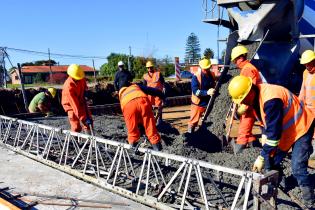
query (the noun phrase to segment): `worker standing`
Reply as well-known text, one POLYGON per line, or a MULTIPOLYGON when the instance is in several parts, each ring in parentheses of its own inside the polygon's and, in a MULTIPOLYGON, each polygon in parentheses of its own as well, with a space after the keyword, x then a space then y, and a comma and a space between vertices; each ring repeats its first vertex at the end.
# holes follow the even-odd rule
MULTIPOLYGON (((146 67, 148 71, 147 73, 143 75, 143 82, 146 86, 157 89, 165 93, 165 81, 163 76, 160 71, 156 70, 152 61, 147 61, 146 66, 146 67)), ((156 123, 158 125, 162 123, 162 119, 163 101, 158 97, 149 95, 148 97, 153 109, 157 109, 157 113, 155 117, 156 123)))
POLYGON ((89 111, 87 107, 85 96, 85 91, 87 90, 87 86, 83 69, 79 65, 75 64, 71 64, 67 69, 67 73, 69 76, 65 82, 63 87, 62 94, 62 105, 65 111, 68 115, 69 120, 71 127, 71 131, 77 132, 81 132, 82 128, 86 134, 91 134, 90 127, 92 126, 93 122, 91 117, 91 113, 89 111), (84 125, 81 127, 81 123, 84 125))
POLYGON ((281 167, 281 162, 292 147, 291 163, 292 171, 293 176, 297 179, 298 184, 302 192, 305 205, 309 207, 313 205, 314 201, 314 197, 313 184, 307 170, 309 157, 312 152, 311 142, 314 130, 314 119, 310 110, 304 107, 303 103, 295 95, 285 88, 281 86, 268 84, 262 84, 254 85, 250 77, 239 76, 235 76, 229 84, 228 89, 234 103, 239 104, 244 104, 254 108, 258 118, 263 122, 265 138, 262 143, 263 147, 261 152, 254 164, 253 171, 261 172, 264 167, 267 171, 272 170, 278 170, 280 173, 280 178, 283 174, 281 167))
MULTIPOLYGON (((247 106, 243 104, 238 107, 237 112, 240 116, 240 120, 238 134, 236 141, 232 141, 233 149, 235 154, 240 153, 247 145, 252 146, 256 139, 252 132, 253 127, 255 122, 255 118, 254 113, 252 108, 247 106)), ((242 76, 251 77, 253 84, 257 85, 262 83, 262 80, 260 76, 259 72, 255 66, 251 64, 249 60, 247 60, 248 49, 244 46, 240 45, 233 48, 231 54, 231 59, 234 64, 240 69, 240 75, 242 76)))
POLYGON ((119 90, 121 87, 126 81, 131 82, 132 82, 133 78, 132 74, 128 70, 124 68, 124 64, 123 61, 119 61, 118 64, 118 69, 115 75, 114 82, 114 87, 116 91, 120 91, 119 90))
POLYGON ((40 112, 43 113, 48 117, 53 114, 52 113, 50 110, 51 108, 51 100, 55 97, 56 93, 56 89, 54 88, 48 88, 48 89, 35 95, 30 104, 28 108, 30 113, 40 112))
MULTIPOLYGON (((300 100, 304 102, 305 106, 311 110, 314 116, 315 116, 315 52, 311 50, 306 50, 301 56, 300 63, 304 65, 305 65, 306 69, 303 73, 303 81, 300 92, 299 97, 300 100)), ((313 136, 312 146, 314 151, 313 152, 310 157, 310 159, 315 159, 315 142, 314 138, 315 136, 315 132, 313 136)))
POLYGON ((161 138, 157 130, 152 109, 151 104, 147 95, 148 94, 161 97, 162 98, 164 97, 162 92, 153 88, 147 87, 142 85, 132 84, 127 81, 124 83, 122 83, 122 87, 119 91, 119 98, 123 114, 127 128, 128 132, 128 140, 129 144, 131 144, 133 148, 137 148, 137 145, 140 138, 140 133, 139 126, 144 126, 145 133, 153 147, 153 150, 159 151, 162 150, 162 146, 160 142, 161 138))
POLYGON ((210 70, 211 66, 211 62, 210 59, 209 59, 203 58, 205 59, 200 60, 199 65, 200 68, 196 74, 192 77, 191 84, 192 93, 191 100, 192 101, 191 106, 191 110, 190 119, 188 123, 188 131, 186 131, 190 134, 194 132, 197 125, 202 115, 205 111, 210 98, 214 93, 215 80, 213 74, 210 70))

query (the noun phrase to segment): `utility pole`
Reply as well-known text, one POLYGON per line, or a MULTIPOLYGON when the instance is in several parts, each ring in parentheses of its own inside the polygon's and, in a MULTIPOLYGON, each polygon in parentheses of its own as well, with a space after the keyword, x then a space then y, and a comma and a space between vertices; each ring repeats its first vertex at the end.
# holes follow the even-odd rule
POLYGON ((50 52, 50 48, 48 48, 49 64, 50 76, 50 81, 53 81, 53 76, 51 66, 50 52))
POLYGON ((128 71, 131 71, 131 65, 130 61, 131 55, 131 46, 129 46, 129 50, 128 63, 128 71))
POLYGON ((0 87, 4 86, 6 89, 6 75, 5 62, 4 58, 5 60, 5 52, 3 48, 0 48, 0 87))
POLYGON ((25 91, 24 86, 24 78, 22 72, 20 63, 17 63, 18 69, 18 73, 21 84, 21 89, 23 97, 25 108, 26 112, 30 112, 28 110, 28 102, 27 100, 25 91))
POLYGON ((94 72, 94 86, 96 86, 96 71, 94 61, 94 59, 92 59, 93 66, 94 72))

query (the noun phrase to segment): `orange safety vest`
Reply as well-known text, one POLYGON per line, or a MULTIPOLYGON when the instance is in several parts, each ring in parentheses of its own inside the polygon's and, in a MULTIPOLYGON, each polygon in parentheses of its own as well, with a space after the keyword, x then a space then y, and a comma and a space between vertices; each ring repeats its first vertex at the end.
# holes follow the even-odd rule
POLYGON ((160 74, 162 74, 158 71, 156 71, 152 73, 152 76, 149 76, 149 73, 146 73, 143 77, 144 80, 146 80, 148 88, 149 87, 150 87, 158 89, 162 91, 163 89, 163 85, 160 80, 160 74))
POLYGON ((315 112, 315 74, 311 74, 307 71, 309 70, 305 70, 303 74, 303 86, 302 86, 300 99, 304 102, 307 108, 311 109, 314 114, 315 112))
MULTIPOLYGON (((191 100, 194 104, 198 105, 200 102, 200 98, 198 96, 194 95, 193 91, 192 93, 191 100)), ((202 83, 201 76, 201 72, 199 69, 195 75, 197 78, 197 80, 199 84, 199 89, 201 89, 201 81, 202 83)), ((215 82, 215 76, 213 72, 210 72, 211 75, 215 82)))
POLYGON ((138 85, 134 84, 128 87, 124 87, 119 90, 119 98, 121 106, 122 111, 123 110, 126 104, 130 101, 136 98, 143 97, 147 97, 147 95, 142 91, 138 85))
POLYGON ((257 68, 252 64, 251 64, 249 60, 245 60, 241 65, 241 70, 240 75, 244 76, 249 77, 252 79, 253 84, 257 85, 262 83, 262 80, 259 72, 257 68))
POLYGON ((277 85, 265 84, 258 85, 259 91, 259 99, 261 115, 265 128, 266 126, 264 108, 264 104, 271 99, 278 98, 282 100, 284 105, 283 109, 282 132, 280 140, 278 145, 279 149, 285 152, 289 150, 296 140, 297 140, 307 132, 311 125, 314 119, 310 110, 305 108, 303 103, 293 94, 285 88, 277 85))

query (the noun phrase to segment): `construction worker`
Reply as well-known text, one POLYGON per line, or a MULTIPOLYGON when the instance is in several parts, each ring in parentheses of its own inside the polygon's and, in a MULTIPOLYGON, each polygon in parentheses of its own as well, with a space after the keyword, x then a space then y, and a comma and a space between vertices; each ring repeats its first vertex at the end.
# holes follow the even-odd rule
POLYGON ((54 88, 48 88, 46 91, 36 94, 32 100, 28 108, 30 113, 33 113, 40 112, 46 115, 46 117, 48 117, 52 115, 52 112, 50 111, 51 105, 51 101, 56 95, 56 89, 54 88))
POLYGON ((151 104, 149 100, 148 94, 161 97, 162 98, 164 97, 162 92, 153 88, 147 87, 143 85, 132 84, 126 80, 125 83, 122 83, 122 87, 119 91, 119 98, 123 114, 127 128, 128 132, 128 140, 129 144, 131 144, 133 148, 137 148, 137 145, 140 138, 140 133, 139 126, 144 126, 145 133, 153 147, 153 150, 160 151, 162 148, 161 141, 160 143, 161 138, 157 130, 155 122, 151 104))
POLYGON ((298 184, 302 192, 305 205, 309 207, 314 203, 314 196, 313 185, 307 170, 309 157, 312 152, 311 142, 314 130, 314 119, 310 110, 304 107, 303 103, 295 95, 285 88, 281 86, 261 83, 257 85, 253 84, 252 79, 244 76, 237 76, 233 78, 228 87, 229 94, 230 94, 234 103, 239 104, 244 104, 253 107, 258 118, 263 122, 264 128, 264 133, 265 137, 262 143, 263 147, 261 152, 254 164, 252 171, 261 172, 264 166, 266 171, 273 170, 278 170, 281 178, 283 173, 281 169, 281 162, 292 147, 291 163, 292 171, 293 176, 297 179, 298 184))
POLYGON ((114 82, 114 87, 116 91, 120 91, 118 90, 120 89, 122 84, 126 81, 132 82, 133 78, 133 75, 128 70, 124 68, 124 64, 123 61, 119 61, 118 64, 118 69, 115 75, 114 82))
MULTIPOLYGON (((305 65, 306 69, 303 73, 303 81, 300 92, 299 97, 300 100, 304 102, 305 106, 311 110, 315 117, 315 64, 315 52, 311 50, 306 50, 301 56, 300 63, 304 65, 305 65)), ((312 144, 314 150, 310 157, 310 159, 315 159, 315 143, 314 136, 315 138, 315 134, 314 132, 312 144)))
MULTIPOLYGON (((252 133, 252 129, 255 122, 255 118, 254 113, 252 108, 247 106, 243 104, 243 105, 239 106, 237 110, 238 115, 240 115, 240 121, 239 125, 238 136, 235 142, 231 141, 233 149, 235 154, 240 153, 247 145, 252 146, 255 142, 256 138, 252 133)), ((250 77, 252 80, 253 84, 257 85, 262 83, 262 80, 260 76, 259 72, 255 66, 251 64, 249 60, 247 60, 247 56, 248 50, 245 46, 240 45, 233 48, 231 54, 231 59, 234 64, 240 69, 240 75, 250 77)))
POLYGON ((65 111, 68 115, 69 120, 71 127, 71 131, 77 132, 81 132, 83 126, 83 129, 86 134, 90 134, 91 132, 90 128, 92 127, 93 123, 92 119, 91 114, 88 110, 86 100, 84 96, 87 89, 87 86, 83 69, 79 65, 75 64, 71 64, 67 69, 67 73, 69 76, 65 82, 63 87, 62 94, 62 105, 65 111), (81 128, 81 122, 83 125, 81 128))
POLYGON ((210 70, 211 66, 211 62, 210 59, 203 58, 205 59, 200 60, 199 65, 200 68, 196 74, 192 77, 191 84, 192 93, 191 100, 192 101, 191 106, 191 110, 190 119, 188 123, 188 131, 186 131, 190 134, 194 132, 196 127, 198 124, 199 120, 204 112, 205 112, 207 105, 210 99, 210 96, 212 96, 214 92, 215 81, 213 73, 210 70))
MULTIPOLYGON (((152 61, 147 61, 146 66, 148 73, 144 74, 143 77, 143 84, 149 87, 157 89, 165 93, 165 89, 164 82, 165 84, 164 78, 160 71, 156 70, 152 61)), ((162 117, 163 101, 158 97, 149 95, 148 97, 153 109, 157 109, 157 113, 155 117, 156 123, 158 125, 162 123, 162 117)))

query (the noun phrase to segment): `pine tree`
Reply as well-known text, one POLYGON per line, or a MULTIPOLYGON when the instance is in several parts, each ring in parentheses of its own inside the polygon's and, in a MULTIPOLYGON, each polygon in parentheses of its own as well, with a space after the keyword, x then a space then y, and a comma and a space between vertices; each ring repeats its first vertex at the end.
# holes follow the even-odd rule
POLYGON ((196 63, 197 63, 200 57, 200 50, 201 52, 199 40, 197 36, 193 33, 191 33, 188 37, 186 42, 185 57, 185 63, 189 64, 196 63))
POLYGON ((210 48, 206 48, 204 51, 204 57, 208 58, 209 59, 213 58, 214 54, 213 50, 210 48))

